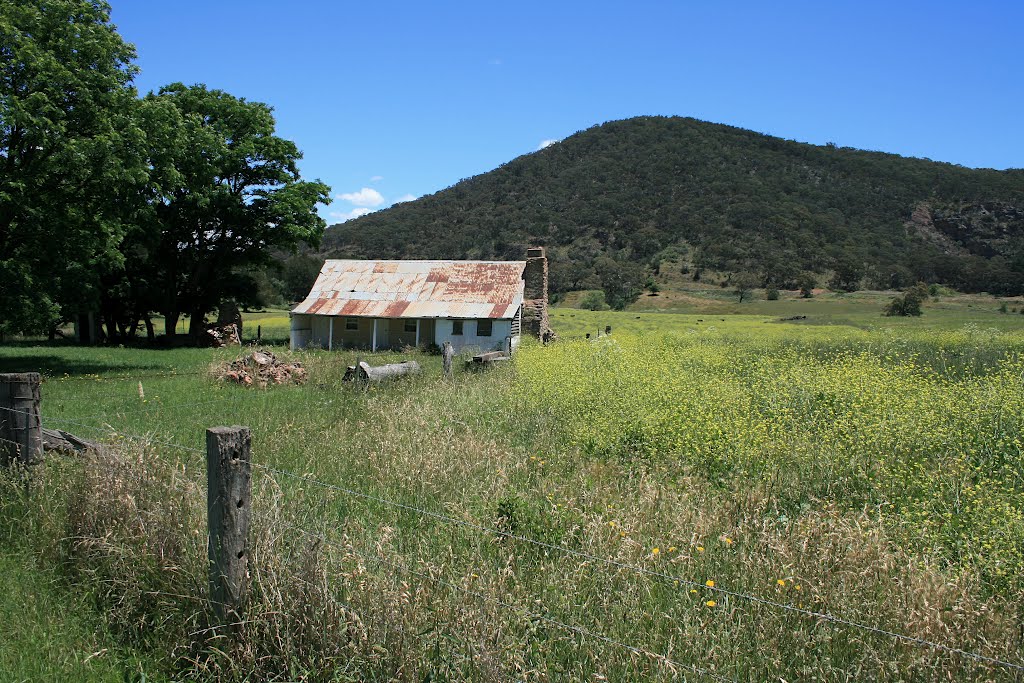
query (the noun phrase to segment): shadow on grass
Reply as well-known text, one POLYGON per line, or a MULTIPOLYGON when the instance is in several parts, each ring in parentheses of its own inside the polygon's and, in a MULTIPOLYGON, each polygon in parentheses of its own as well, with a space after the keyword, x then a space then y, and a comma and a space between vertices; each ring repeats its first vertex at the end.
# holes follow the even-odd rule
POLYGON ((96 359, 77 359, 59 355, 17 354, 0 354, 0 372, 8 373, 23 372, 38 372, 47 377, 71 376, 116 373, 125 373, 142 370, 149 371, 157 371, 166 367, 158 363, 129 363, 107 362, 96 359))

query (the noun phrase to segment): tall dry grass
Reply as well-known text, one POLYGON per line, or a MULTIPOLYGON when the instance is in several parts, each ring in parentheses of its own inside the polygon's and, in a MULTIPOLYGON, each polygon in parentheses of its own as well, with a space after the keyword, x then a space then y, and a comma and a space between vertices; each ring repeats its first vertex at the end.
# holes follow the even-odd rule
MULTIPOLYGON (((0 498, 33 546, 60 562, 73 589, 89 591, 99 612, 124 640, 146 650, 170 677, 196 680, 303 681, 705 680, 694 668, 735 680, 1015 681, 1017 672, 721 592, 741 593, 802 610, 821 612, 1021 664, 1021 595, 1002 589, 970 564, 952 565, 946 548, 907 541, 917 527, 859 496, 843 496, 842 482, 826 481, 828 466, 798 476, 792 471, 729 469, 729 478, 669 457, 600 454, 570 445, 582 424, 565 422, 565 405, 509 391, 529 373, 515 367, 440 383, 428 358, 425 378, 356 392, 337 381, 345 363, 315 363, 311 385, 243 394, 217 417, 254 428, 254 512, 249 599, 235 629, 212 624, 206 600, 205 477, 196 455, 122 440, 117 457, 51 458, 25 497, 16 486, 0 498), (448 520, 321 485, 319 481, 441 515, 448 520), (542 541, 547 547, 511 538, 509 534, 542 541), (297 475, 274 474, 265 465, 297 475)), ((833 404, 824 389, 807 410, 807 429, 825 429, 820 412, 833 404)), ((569 372, 559 378, 568 387, 586 377, 569 372)), ((598 409, 619 405, 602 397, 598 409)), ((802 351, 786 346, 787 359, 802 351)))

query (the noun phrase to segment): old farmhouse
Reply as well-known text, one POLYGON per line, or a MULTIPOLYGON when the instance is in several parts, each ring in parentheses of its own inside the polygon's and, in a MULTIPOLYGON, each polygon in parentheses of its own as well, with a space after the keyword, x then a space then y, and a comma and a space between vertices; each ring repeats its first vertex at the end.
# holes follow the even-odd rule
POLYGON ((543 248, 530 248, 524 261, 330 260, 326 261, 308 297, 291 311, 291 349, 298 349, 313 345, 327 349, 362 348, 373 350, 452 344, 456 351, 514 351, 522 333, 540 336, 548 329, 547 304, 547 261, 543 248))

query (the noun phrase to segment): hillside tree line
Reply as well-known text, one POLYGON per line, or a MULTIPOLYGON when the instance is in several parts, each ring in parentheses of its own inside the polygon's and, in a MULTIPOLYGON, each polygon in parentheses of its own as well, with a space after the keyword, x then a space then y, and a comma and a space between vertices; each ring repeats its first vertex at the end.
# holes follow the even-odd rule
POLYGON ((803 144, 733 127, 678 117, 641 117, 599 125, 429 196, 328 228, 324 241, 324 254, 343 257, 522 258, 528 245, 546 245, 551 262, 552 291, 603 290, 608 304, 618 307, 637 298, 649 277, 670 264, 696 280, 710 272, 753 275, 762 287, 796 290, 817 283, 839 290, 907 288, 920 281, 941 283, 963 291, 985 291, 1001 295, 1024 293, 1024 170, 994 171, 826 145, 803 144))

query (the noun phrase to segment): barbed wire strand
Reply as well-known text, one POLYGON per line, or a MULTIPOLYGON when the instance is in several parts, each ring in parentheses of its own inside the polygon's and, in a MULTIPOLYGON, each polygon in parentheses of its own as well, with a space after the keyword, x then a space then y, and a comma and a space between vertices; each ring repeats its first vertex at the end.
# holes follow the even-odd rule
MULTIPOLYGON (((719 594, 816 619, 884 636, 907 643, 969 658, 976 661, 1024 672, 1024 666, 977 653, 876 627, 826 613, 803 608, 757 596, 706 584, 679 576, 541 541, 410 505, 325 482, 303 475, 251 461, 253 467, 387 506, 412 512, 451 524, 507 538, 575 557, 600 563, 646 576, 706 590, 719 594)), ((205 455, 205 450, 144 436, 115 431, 118 435, 144 443, 155 443, 187 452, 205 455)), ((47 422, 55 422, 75 425, 102 432, 101 427, 59 418, 47 418, 47 422)), ((0 409, 29 415, 24 411, 0 407, 0 409)))
POLYGON ((307 476, 253 462, 253 467, 296 479, 349 495, 433 518, 448 523, 518 541, 564 554, 659 579, 694 587, 773 608, 792 612, 800 615, 873 633, 911 644, 965 657, 978 661, 1024 672, 1024 666, 984 655, 872 626, 826 613, 803 608, 757 596, 715 586, 659 571, 534 539, 395 501, 320 481, 307 476))
POLYGON ((539 620, 563 630, 573 632, 584 637, 597 640, 658 661, 668 666, 686 670, 725 683, 737 683, 736 679, 728 678, 702 667, 677 661, 658 653, 623 642, 585 628, 566 623, 540 613, 530 611, 496 597, 479 592, 399 563, 389 561, 377 555, 370 555, 352 547, 339 545, 321 534, 309 531, 300 527, 284 524, 285 528, 301 533, 337 549, 355 554, 366 560, 422 578, 432 582, 513 611, 519 611, 531 619, 539 620))
POLYGON ((157 444, 182 451, 187 452, 200 454, 205 456, 206 452, 205 449, 187 446, 173 442, 155 438, 151 436, 137 435, 114 428, 113 425, 92 425, 61 418, 55 418, 49 417, 44 421, 48 423, 66 424, 93 430, 99 432, 112 432, 114 435, 138 442, 144 445, 153 444, 157 444))
POLYGON ((42 383, 63 383, 79 381, 90 381, 99 383, 111 381, 134 381, 144 379, 167 379, 179 377, 190 377, 208 374, 207 370, 195 371, 163 373, 146 373, 134 375, 128 374, 109 376, 95 375, 57 376, 41 375, 42 383))
POLYGON ((165 410, 170 410, 221 403, 231 401, 238 403, 241 398, 240 394, 232 396, 223 396, 218 398, 201 401, 180 402, 168 404, 148 403, 131 409, 111 408, 107 413, 82 416, 74 416, 78 420, 106 419, 110 414, 121 414, 129 416, 152 413, 165 410))

